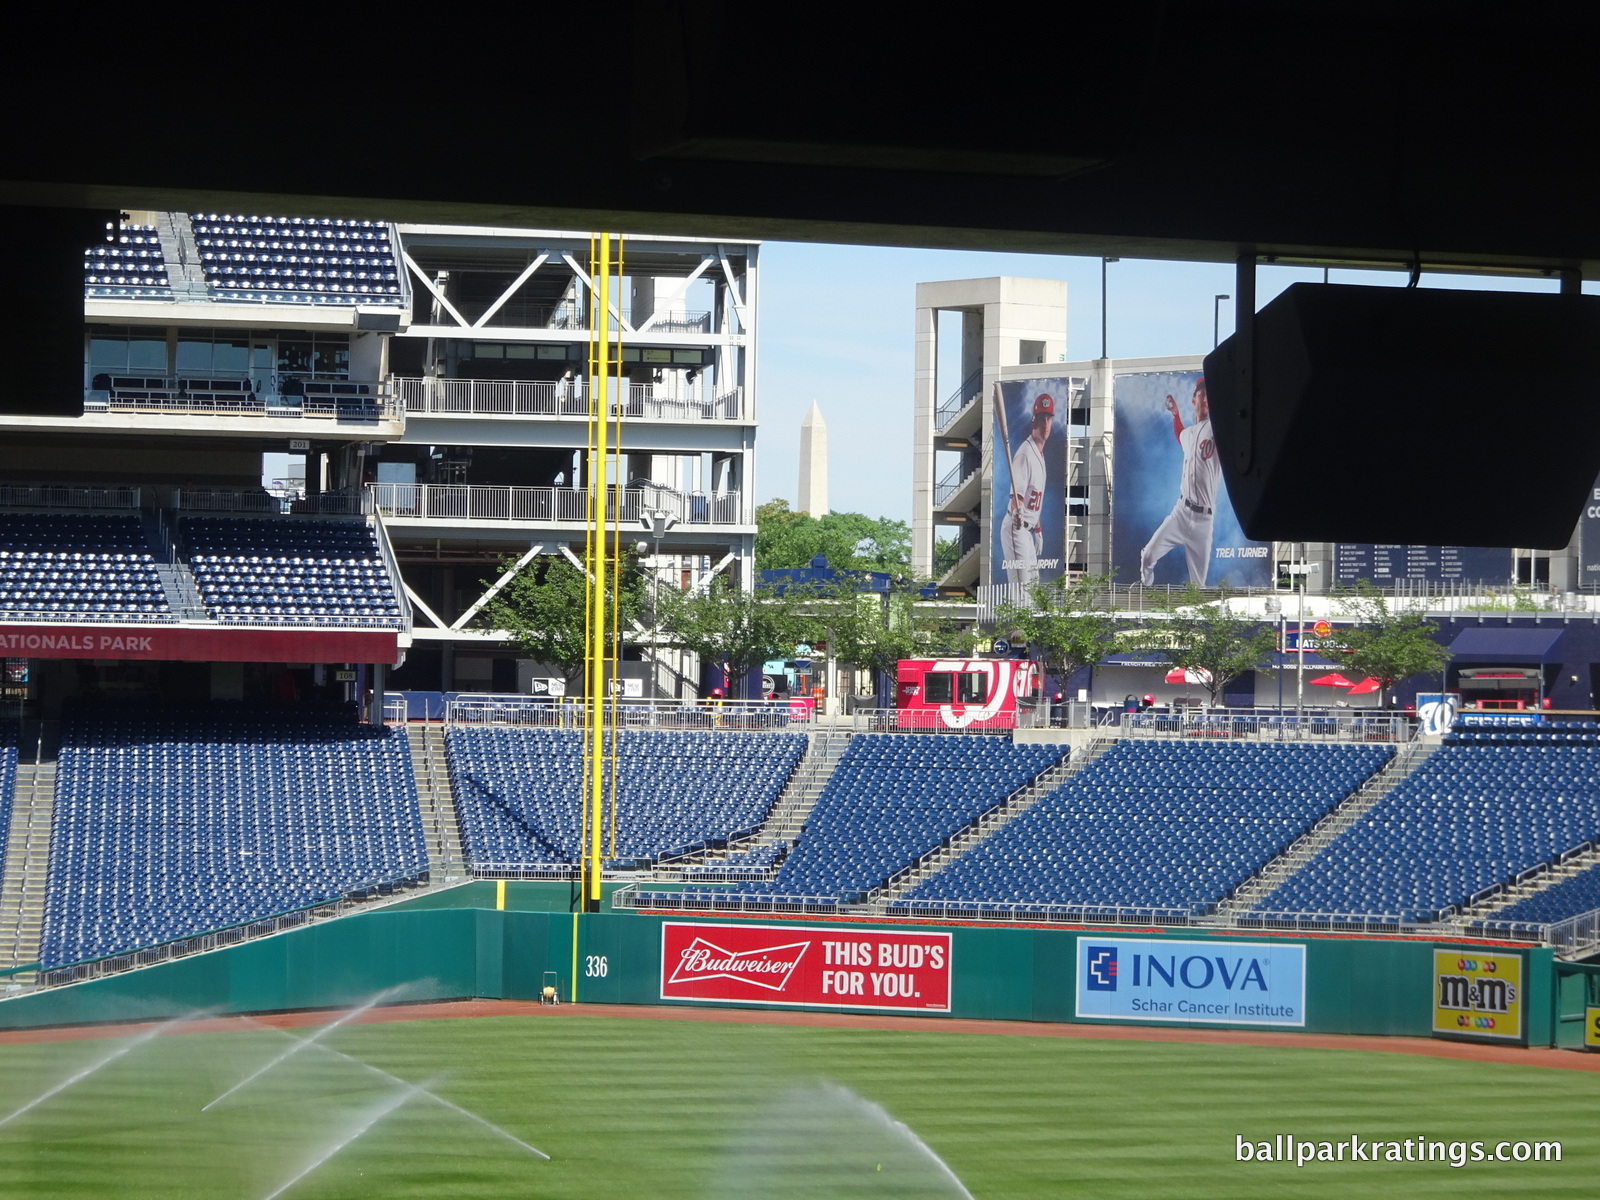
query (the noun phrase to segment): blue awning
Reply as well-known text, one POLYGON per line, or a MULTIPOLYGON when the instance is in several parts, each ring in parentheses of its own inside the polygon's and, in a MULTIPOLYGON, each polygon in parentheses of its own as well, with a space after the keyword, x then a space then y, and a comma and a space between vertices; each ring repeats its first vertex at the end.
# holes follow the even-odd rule
POLYGON ((1502 626, 1472 626, 1459 633, 1450 646, 1453 656, 1453 665, 1490 664, 1529 664, 1560 661, 1555 648, 1565 632, 1559 628, 1509 628, 1502 626))

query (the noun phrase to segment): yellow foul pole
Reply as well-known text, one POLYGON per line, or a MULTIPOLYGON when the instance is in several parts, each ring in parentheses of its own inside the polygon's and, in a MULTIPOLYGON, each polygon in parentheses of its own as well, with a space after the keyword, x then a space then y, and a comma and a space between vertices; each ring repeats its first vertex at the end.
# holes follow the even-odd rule
POLYGON ((610 324, 611 234, 601 233, 592 310, 596 327, 598 369, 592 377, 590 413, 595 432, 591 441, 589 555, 592 572, 592 597, 587 630, 588 686, 587 772, 587 834, 584 909, 596 912, 600 906, 603 844, 605 674, 608 652, 608 585, 605 546, 609 450, 608 407, 612 352, 610 324))

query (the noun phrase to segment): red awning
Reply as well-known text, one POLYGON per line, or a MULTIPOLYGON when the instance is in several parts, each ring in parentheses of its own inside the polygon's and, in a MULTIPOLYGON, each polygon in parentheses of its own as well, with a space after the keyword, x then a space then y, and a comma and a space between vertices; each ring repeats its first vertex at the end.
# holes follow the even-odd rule
POLYGON ((1313 686, 1320 686, 1350 688, 1354 686, 1353 682, 1346 678, 1341 674, 1334 672, 1309 681, 1313 686))

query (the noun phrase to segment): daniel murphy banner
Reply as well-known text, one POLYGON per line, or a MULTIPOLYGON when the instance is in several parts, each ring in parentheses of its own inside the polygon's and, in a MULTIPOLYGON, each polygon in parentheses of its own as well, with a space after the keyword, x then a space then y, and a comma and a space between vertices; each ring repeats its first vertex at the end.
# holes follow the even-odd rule
POLYGON ((950 1011, 951 935, 947 933, 908 933, 859 930, 843 926, 812 928, 739 924, 723 925, 664 922, 662 926, 661 999, 740 1004, 798 1005, 924 1012, 950 1011))

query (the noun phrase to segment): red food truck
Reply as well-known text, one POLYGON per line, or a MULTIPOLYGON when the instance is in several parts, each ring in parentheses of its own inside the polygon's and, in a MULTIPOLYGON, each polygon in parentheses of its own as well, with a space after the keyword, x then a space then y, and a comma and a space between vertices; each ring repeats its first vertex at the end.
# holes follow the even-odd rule
POLYGON ((901 728, 1016 729, 1020 712, 1030 710, 1040 703, 1041 672, 1035 662, 1000 659, 962 660, 926 659, 901 661, 897 664, 896 721, 901 728))

